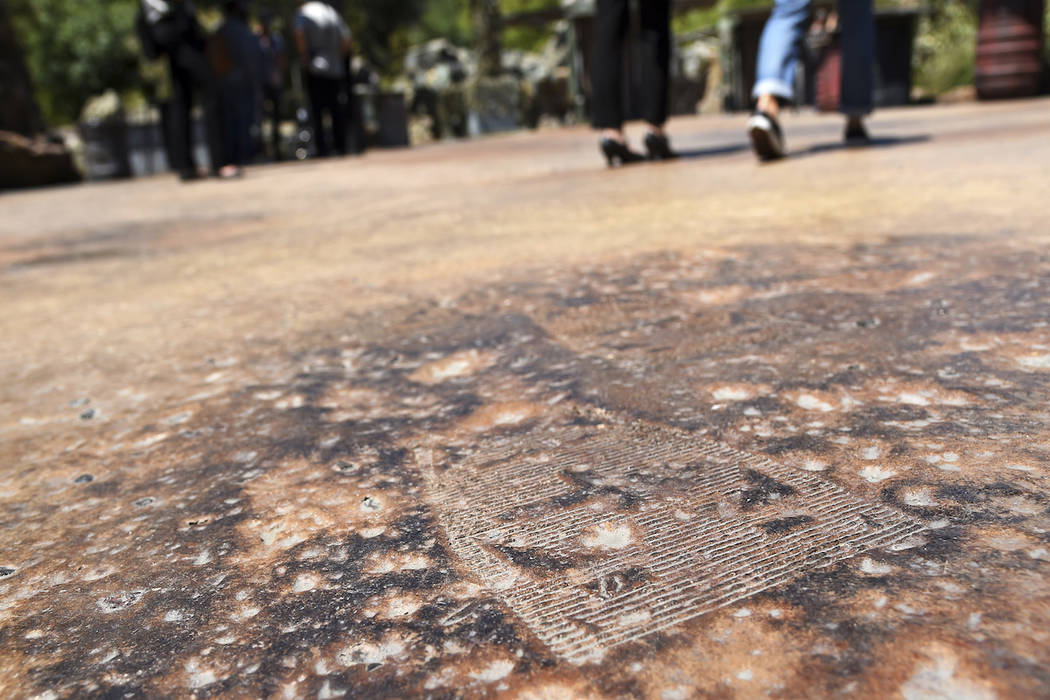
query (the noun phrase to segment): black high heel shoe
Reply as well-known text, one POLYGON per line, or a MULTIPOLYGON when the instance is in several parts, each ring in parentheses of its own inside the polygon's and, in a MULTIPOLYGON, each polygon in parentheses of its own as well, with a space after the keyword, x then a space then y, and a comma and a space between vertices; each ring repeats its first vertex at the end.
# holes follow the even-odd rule
POLYGON ((609 167, 615 167, 644 161, 645 157, 631 150, 625 143, 603 136, 600 140, 600 148, 607 161, 609 167))
POLYGON ((677 153, 671 149, 668 138, 664 135, 650 132, 646 134, 644 141, 648 154, 649 160, 657 161, 662 160, 671 160, 679 157, 677 153))

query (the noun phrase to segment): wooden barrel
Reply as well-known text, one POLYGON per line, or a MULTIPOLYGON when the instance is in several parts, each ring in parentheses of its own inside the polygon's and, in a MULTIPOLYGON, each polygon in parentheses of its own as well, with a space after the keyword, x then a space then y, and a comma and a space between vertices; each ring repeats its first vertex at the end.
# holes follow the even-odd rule
POLYGON ((1040 87, 1042 64, 1043 20, 1044 0, 981 0, 979 6, 979 23, 976 54, 976 90, 980 99, 993 99, 1023 97, 1037 94, 1040 87))

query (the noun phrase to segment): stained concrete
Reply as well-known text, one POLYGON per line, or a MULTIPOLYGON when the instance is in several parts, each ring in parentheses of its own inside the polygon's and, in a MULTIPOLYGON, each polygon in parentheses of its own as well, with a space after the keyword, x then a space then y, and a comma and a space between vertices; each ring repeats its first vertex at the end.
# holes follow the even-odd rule
POLYGON ((675 163, 606 172, 584 129, 514 135, 349 160, 253 169, 243 182, 178 186, 165 179, 17 194, 0 198, 0 692, 6 697, 152 696, 645 698, 740 697, 1047 697, 1050 693, 1050 411, 1049 101, 883 111, 873 122, 875 148, 840 149, 838 119, 789 115, 790 161, 760 167, 746 150, 737 117, 677 121, 674 140, 689 156, 675 163))

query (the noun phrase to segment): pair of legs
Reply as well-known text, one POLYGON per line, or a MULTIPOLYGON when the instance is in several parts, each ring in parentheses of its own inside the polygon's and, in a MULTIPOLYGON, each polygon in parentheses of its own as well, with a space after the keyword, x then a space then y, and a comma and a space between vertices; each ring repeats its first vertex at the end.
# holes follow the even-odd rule
MULTIPOLYGON (((805 32, 810 20, 811 0, 776 0, 773 12, 766 24, 760 41, 756 80, 752 93, 758 111, 764 113, 775 120, 779 115, 781 104, 795 102, 794 85, 795 74, 805 32)), ((874 21, 872 0, 838 0, 839 25, 841 29, 842 78, 839 109, 848 119, 847 134, 858 129, 863 130, 862 119, 873 110, 874 70, 874 21)))
POLYGON ((346 155, 347 139, 347 106, 343 100, 343 80, 317 75, 307 73, 306 85, 311 108, 311 117, 318 155, 326 158, 333 150, 340 155, 346 155), (330 144, 324 126, 324 115, 327 111, 332 122, 332 140, 335 144, 330 144))
MULTIPOLYGON (((592 75, 593 91, 593 127, 602 130, 603 137, 624 143, 622 98, 623 94, 624 44, 629 28, 629 0, 597 0, 597 11, 592 75)), ((651 133, 661 135, 668 116, 669 96, 669 77, 671 50, 670 17, 671 0, 643 0, 639 3, 641 31, 639 46, 642 71, 642 102, 643 116, 651 133)))
POLYGON ((199 95, 205 103, 207 99, 207 76, 201 74, 205 69, 204 55, 194 56, 195 50, 188 47, 180 47, 169 55, 169 65, 172 88, 168 127, 172 166, 183 179, 192 179, 198 177, 198 165, 193 153, 193 126, 191 114, 195 96, 199 95))
POLYGON ((203 50, 196 46, 185 44, 172 50, 168 57, 172 86, 172 95, 168 120, 168 139, 172 166, 183 180, 195 180, 203 175, 194 155, 194 134, 192 113, 195 97, 199 99, 203 108, 204 127, 211 172, 216 175, 220 174, 220 163, 225 157, 223 141, 223 129, 219 90, 203 50))
POLYGON ((250 162, 253 154, 252 133, 254 98, 252 85, 246 81, 238 79, 230 79, 220 86, 219 108, 222 132, 223 160, 220 175, 230 177, 239 174, 242 167, 250 162))

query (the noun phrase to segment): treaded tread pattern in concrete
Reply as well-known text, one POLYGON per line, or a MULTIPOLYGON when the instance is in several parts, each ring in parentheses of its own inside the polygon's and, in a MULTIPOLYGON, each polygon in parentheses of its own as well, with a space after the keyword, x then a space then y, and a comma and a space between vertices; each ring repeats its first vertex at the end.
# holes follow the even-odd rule
POLYGON ((741 600, 811 571, 880 547, 891 546, 924 529, 921 523, 887 507, 859 499, 827 480, 717 443, 667 429, 645 435, 624 428, 605 431, 572 428, 534 431, 510 447, 499 445, 453 465, 431 465, 422 471, 431 502, 447 532, 450 546, 469 571, 504 600, 554 652, 576 664, 600 659, 609 648, 638 639, 741 600), (524 558, 542 564, 525 567, 515 564, 524 558))

